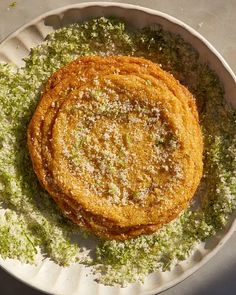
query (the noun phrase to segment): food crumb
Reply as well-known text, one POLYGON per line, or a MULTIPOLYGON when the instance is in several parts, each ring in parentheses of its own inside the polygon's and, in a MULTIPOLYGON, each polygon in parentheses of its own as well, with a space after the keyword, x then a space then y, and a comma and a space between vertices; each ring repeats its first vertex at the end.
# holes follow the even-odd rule
POLYGON ((15 8, 17 4, 17 2, 15 1, 11 3, 10 3, 8 7, 10 9, 15 8))

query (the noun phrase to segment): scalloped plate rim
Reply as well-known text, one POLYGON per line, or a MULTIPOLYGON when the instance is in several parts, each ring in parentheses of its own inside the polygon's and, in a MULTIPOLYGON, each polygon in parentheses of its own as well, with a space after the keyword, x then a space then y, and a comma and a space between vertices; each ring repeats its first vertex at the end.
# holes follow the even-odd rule
MULTIPOLYGON (((34 25, 49 16, 62 13, 70 9, 82 9, 88 7, 96 6, 103 7, 114 7, 126 9, 135 9, 158 17, 162 17, 171 23, 176 24, 182 27, 192 35, 204 43, 209 50, 215 55, 229 74, 236 84, 236 77, 234 73, 228 64, 219 52, 215 48, 210 42, 194 29, 190 26, 176 18, 170 15, 160 11, 137 5, 130 4, 126 3, 97 1, 99 2, 85 2, 76 4, 72 4, 60 7, 59 8, 50 10, 27 22, 21 26, 16 30, 5 37, 0 43, 0 47, 12 38, 16 37, 22 31, 30 26, 34 25)), ((141 294, 146 295, 151 295, 162 292, 176 285, 184 280, 195 272, 199 269, 205 264, 218 252, 231 236, 236 229, 236 219, 235 216, 232 222, 227 225, 228 229, 217 245, 208 253, 204 255, 202 259, 189 269, 185 271, 178 277, 166 283, 160 287, 156 287, 150 291, 145 291, 141 294)), ((11 270, 4 266, 0 262, 0 267, 12 276, 27 285, 47 294, 55 294, 50 291, 45 287, 40 287, 35 284, 24 279, 17 275, 12 273, 11 270)))

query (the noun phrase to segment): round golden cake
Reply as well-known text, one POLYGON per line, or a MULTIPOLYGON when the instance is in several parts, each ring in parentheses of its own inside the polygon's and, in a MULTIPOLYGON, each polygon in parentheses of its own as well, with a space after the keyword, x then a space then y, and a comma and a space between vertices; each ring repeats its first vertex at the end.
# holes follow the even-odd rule
POLYGON ((28 127, 28 147, 35 172, 40 182, 56 202, 64 214, 77 224, 100 236, 111 239, 126 239, 153 232, 179 215, 187 206, 194 194, 202 176, 202 161, 203 143, 195 101, 191 93, 168 73, 162 70, 158 65, 141 58, 121 56, 103 57, 93 56, 79 58, 54 73, 47 82, 44 92, 28 127))

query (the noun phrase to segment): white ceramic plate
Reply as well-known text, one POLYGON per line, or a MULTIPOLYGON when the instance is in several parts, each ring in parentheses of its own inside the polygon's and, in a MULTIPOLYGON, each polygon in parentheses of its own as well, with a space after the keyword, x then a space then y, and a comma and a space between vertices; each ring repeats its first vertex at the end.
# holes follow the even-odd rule
MULTIPOLYGON (((139 28, 157 23, 161 24, 163 28, 174 33, 179 33, 185 40, 193 45, 198 51, 203 62, 207 62, 211 68, 215 70, 225 87, 226 99, 236 107, 236 79, 232 71, 224 60, 216 50, 197 32, 182 22, 166 14, 153 10, 132 5, 117 3, 93 2, 80 4, 64 7, 47 13, 25 25, 5 39, 0 46, 0 61, 12 62, 19 66, 22 65, 22 57, 28 55, 30 48, 42 42, 48 33, 54 30, 53 28, 58 28, 71 23, 80 22, 89 18, 104 16, 114 16, 122 18, 135 28, 139 28)), ((193 273, 209 260, 220 248, 232 234, 236 224, 234 215, 225 229, 205 243, 199 244, 195 249, 193 254, 185 261, 178 264, 172 271, 163 273, 157 272, 149 275, 143 284, 136 283, 132 284, 125 288, 104 286, 95 282, 83 265, 74 265, 68 268, 63 268, 48 260, 42 261, 39 257, 39 262, 37 266, 26 265, 14 260, 0 260, 0 265, 6 270, 19 279, 30 285, 48 293, 62 295, 126 295, 155 294, 164 290, 178 283, 193 273)))

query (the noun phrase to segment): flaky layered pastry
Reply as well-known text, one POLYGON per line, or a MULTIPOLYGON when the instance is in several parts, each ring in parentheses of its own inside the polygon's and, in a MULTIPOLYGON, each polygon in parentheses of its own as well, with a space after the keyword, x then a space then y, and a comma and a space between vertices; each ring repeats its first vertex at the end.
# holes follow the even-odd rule
POLYGON ((187 206, 194 194, 202 175, 202 159, 203 143, 195 101, 190 92, 169 74, 153 63, 144 59, 124 56, 114 57, 102 57, 95 56, 79 58, 53 74, 49 80, 28 128, 28 146, 34 169, 39 181, 57 203, 64 214, 77 224, 100 236, 112 239, 126 239, 153 232, 179 215, 187 206))

